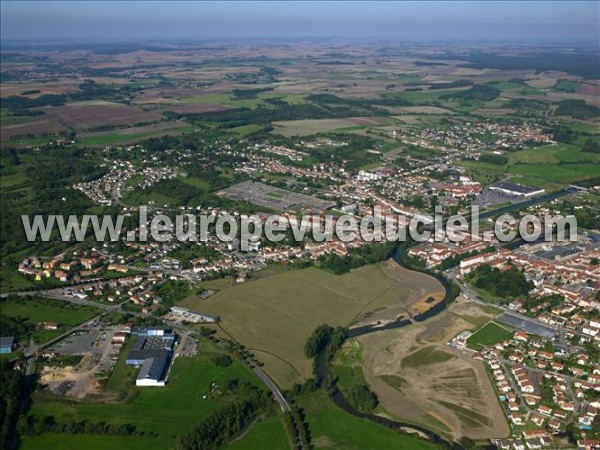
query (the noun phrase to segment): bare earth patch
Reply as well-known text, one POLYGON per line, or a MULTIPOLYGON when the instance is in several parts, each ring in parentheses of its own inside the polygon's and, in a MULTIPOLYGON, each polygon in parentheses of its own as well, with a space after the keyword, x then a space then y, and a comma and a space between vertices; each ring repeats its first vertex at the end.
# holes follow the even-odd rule
MULTIPOLYGON (((461 331, 476 329, 475 325, 464 320, 450 312, 446 311, 434 319, 423 323, 414 324, 404 329, 385 331, 364 336, 359 339, 363 346, 365 378, 378 397, 383 407, 392 414, 405 420, 421 424, 455 439, 465 435, 475 439, 499 438, 508 435, 508 426, 482 362, 473 360, 469 357, 451 350, 446 344, 449 339, 461 331)), ((467 311, 473 315, 477 312, 462 308, 463 313, 467 311)))
POLYGON ((98 380, 95 376, 97 359, 97 355, 93 353, 88 353, 76 367, 71 366, 57 367, 45 366, 40 375, 40 382, 48 388, 52 392, 59 395, 63 395, 68 397, 83 398, 99 389, 100 385, 98 380))
POLYGON ((397 320, 399 318, 409 318, 426 311, 436 305, 444 296, 443 286, 434 278, 426 275, 403 268, 394 261, 390 259, 381 265, 384 274, 392 280, 398 282, 398 286, 408 293, 403 297, 398 299, 398 302, 383 311, 372 314, 367 318, 363 320, 361 324, 365 324, 384 323, 397 320))

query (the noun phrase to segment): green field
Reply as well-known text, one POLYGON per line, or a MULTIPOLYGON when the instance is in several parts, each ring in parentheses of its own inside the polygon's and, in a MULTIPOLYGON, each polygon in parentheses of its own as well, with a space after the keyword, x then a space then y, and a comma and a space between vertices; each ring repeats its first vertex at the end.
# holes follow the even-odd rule
POLYGON ((145 190, 135 190, 129 193, 123 200, 124 203, 130 205, 140 205, 147 204, 153 202, 158 205, 165 205, 163 204, 171 205, 177 203, 177 199, 172 197, 167 196, 151 189, 145 190))
POLYGON ((274 129, 273 134, 281 134, 288 137, 293 136, 305 136, 337 130, 344 128, 349 128, 356 127, 357 124, 348 119, 303 119, 299 120, 291 120, 287 121, 273 122, 274 129))
POLYGON ((290 443, 285 425, 282 419, 277 417, 270 417, 255 424, 250 430, 247 435, 227 447, 228 450, 246 450, 250 449, 261 450, 283 450, 292 448, 290 443))
POLYGON ((3 190, 8 188, 12 188, 14 189, 23 185, 28 182, 27 176, 21 171, 17 171, 14 173, 0 176, 0 188, 3 190))
POLYGON ((233 132, 243 137, 244 136, 254 133, 263 129, 262 125, 256 124, 251 124, 249 125, 245 125, 231 128, 229 131, 233 132))
POLYGON ((336 353, 336 357, 330 365, 330 370, 333 376, 338 379, 338 383, 342 391, 353 385, 368 385, 364 377, 363 370, 363 364, 362 347, 359 341, 353 339, 346 342, 340 350, 336 353))
POLYGON ((21 436, 21 442, 20 450, 39 450, 41 449, 48 450, 81 449, 90 450, 128 450, 140 448, 146 450, 166 450, 170 447, 164 445, 163 441, 153 438, 140 437, 118 436, 90 435, 78 434, 47 433, 37 436, 21 436))
POLYGON ((489 322, 469 337, 467 341, 467 344, 470 348, 477 349, 497 343, 509 338, 513 335, 513 332, 501 326, 494 322, 489 322))
POLYGON ((20 297, 19 301, 10 300, 1 302, 2 314, 7 316, 24 318, 33 323, 48 322, 56 322, 60 324, 73 326, 82 323, 98 314, 100 310, 87 306, 78 305, 66 302, 62 302, 60 306, 56 306, 37 302, 34 300, 26 300, 20 297))
POLYGON ((308 426, 311 437, 311 441, 315 449, 329 449, 333 448, 354 449, 385 450, 421 450, 438 448, 436 446, 422 439, 398 432, 376 424, 366 419, 361 419, 351 415, 335 406, 327 397, 325 392, 321 391, 304 397, 299 400, 300 406, 304 408, 307 414, 308 426))
POLYGON ((548 187, 543 183, 560 183, 564 185, 598 176, 598 164, 600 164, 600 155, 582 151, 582 143, 578 142, 574 144, 554 144, 531 148, 508 154, 508 163, 504 165, 499 165, 478 161, 460 161, 459 165, 469 168, 478 173, 501 176, 506 173, 514 174, 524 177, 527 185, 527 179, 531 179, 533 183, 537 182, 540 187, 548 187))
POLYGON ((182 125, 182 126, 169 129, 162 129, 158 128, 155 130, 137 131, 133 128, 127 132, 108 132, 105 134, 90 135, 81 137, 81 145, 85 147, 104 146, 114 145, 133 142, 167 135, 171 135, 171 136, 193 131, 195 127, 188 125, 182 125))
MULTIPOLYGON (((132 401, 125 403, 105 403, 77 402, 50 396, 45 393, 34 394, 32 407, 30 413, 41 418, 47 416, 54 416, 57 422, 89 420, 118 424, 129 423, 135 425, 137 430, 158 433, 157 438, 123 437, 115 438, 116 445, 120 445, 124 448, 137 448, 138 443, 144 448, 169 449, 173 444, 175 437, 187 431, 196 423, 219 408, 224 403, 219 399, 214 399, 209 396, 211 383, 215 382, 221 385, 225 381, 234 379, 255 384, 256 379, 253 373, 238 361, 228 368, 218 367, 211 362, 212 350, 207 350, 207 344, 201 343, 199 347, 199 356, 194 358, 181 357, 177 358, 171 371, 168 385, 163 388, 131 388, 137 392, 132 401)), ((27 438, 26 448, 53 448, 44 446, 50 442, 57 442, 47 434, 27 438)), ((85 435, 76 435, 68 439, 72 442, 69 448, 86 448, 86 444, 92 437, 85 435)), ((120 374, 117 378, 124 383, 134 383, 133 377, 128 378, 126 374, 120 374)), ((100 446, 105 436, 94 436, 100 446)), ((98 446, 91 448, 110 448, 98 446)))
POLYGON ((258 356, 265 364, 266 369, 282 386, 286 387, 309 376, 312 370, 312 362, 303 355, 304 344, 314 329, 322 323, 347 326, 362 312, 379 310, 406 297, 407 291, 401 284, 387 276, 381 269, 381 264, 364 267, 339 276, 314 268, 286 272, 222 290, 204 301, 193 296, 182 301, 182 306, 219 316, 221 320, 220 326, 229 335, 243 344, 258 356))
POLYGON ((595 164, 576 164, 554 165, 539 165, 523 164, 510 167, 508 172, 512 174, 517 174, 529 178, 536 178, 552 182, 557 182, 570 183, 582 180, 594 178, 598 177, 598 166, 595 164))
POLYGON ((562 79, 557 82, 553 89, 559 91, 572 93, 576 91, 581 85, 581 83, 576 81, 566 80, 562 79))
POLYGON ((239 99, 235 99, 234 95, 228 93, 212 94, 182 98, 181 101, 185 103, 197 103, 219 105, 235 108, 255 108, 260 106, 263 107, 272 107, 274 106, 264 101, 270 99, 279 99, 289 104, 302 104, 306 102, 304 96, 299 94, 281 94, 272 92, 262 93, 258 93, 254 98, 239 99))
POLYGON ((437 349, 433 346, 428 346, 406 356, 402 361, 402 367, 405 368, 418 367, 426 365, 448 361, 454 357, 451 353, 445 352, 437 349))
POLYGON ((49 330, 37 329, 33 331, 31 335, 36 343, 44 343, 62 334, 69 328, 80 324, 99 314, 101 311, 92 307, 74 304, 57 300, 40 298, 36 299, 27 299, 20 297, 17 299, 4 300, 0 305, 1 311, 4 316, 13 317, 19 317, 34 325, 44 322, 55 322, 59 324, 58 330, 49 330))

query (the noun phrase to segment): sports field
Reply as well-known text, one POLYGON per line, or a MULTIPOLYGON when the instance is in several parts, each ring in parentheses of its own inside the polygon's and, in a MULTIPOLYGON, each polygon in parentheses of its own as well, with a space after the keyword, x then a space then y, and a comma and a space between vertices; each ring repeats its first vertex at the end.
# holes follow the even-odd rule
POLYGON ((311 332, 322 323, 346 326, 362 314, 380 312, 413 298, 417 300, 421 296, 420 287, 430 284, 431 278, 426 275, 409 271, 405 280, 389 276, 382 268, 387 266, 387 262, 357 269, 347 274, 337 276, 315 268, 287 272, 225 289, 205 300, 190 297, 183 301, 182 306, 219 316, 223 330, 252 351, 265 363, 265 368, 283 388, 300 381, 311 375, 312 362, 304 356, 303 347, 311 332))
POLYGON ((467 342, 468 346, 475 349, 479 349, 483 346, 491 345, 502 341, 511 337, 513 333, 505 328, 493 322, 489 322, 468 338, 467 342))

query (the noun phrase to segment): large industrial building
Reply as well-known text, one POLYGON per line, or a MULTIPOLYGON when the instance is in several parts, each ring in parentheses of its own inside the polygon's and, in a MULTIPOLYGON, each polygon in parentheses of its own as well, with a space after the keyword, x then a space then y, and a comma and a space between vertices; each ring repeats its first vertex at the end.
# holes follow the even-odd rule
POLYGON ((172 314, 182 319, 190 322, 201 323, 213 323, 218 321, 219 317, 201 313, 184 308, 182 307, 174 306, 170 308, 172 314))
POLYGON ((544 193, 545 190, 506 181, 500 181, 489 186, 489 190, 496 190, 508 194, 520 197, 524 197, 527 198, 544 193))
POLYGON ((163 352, 152 357, 145 359, 136 379, 136 386, 154 386, 161 387, 165 386, 165 381, 164 377, 166 373, 169 362, 170 356, 167 352, 163 352))
POLYGON ((168 366, 171 360, 172 352, 175 340, 175 335, 171 334, 165 334, 163 330, 152 330, 151 335, 144 333, 138 333, 134 342, 126 358, 126 364, 131 365, 142 366, 136 380, 136 386, 164 386, 168 366))

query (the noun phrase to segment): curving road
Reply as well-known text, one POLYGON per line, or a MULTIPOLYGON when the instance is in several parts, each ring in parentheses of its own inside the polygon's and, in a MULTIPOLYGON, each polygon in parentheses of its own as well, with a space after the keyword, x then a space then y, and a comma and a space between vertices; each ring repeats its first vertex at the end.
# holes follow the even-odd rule
POLYGON ((275 399, 280 405, 283 412, 290 412, 291 409, 287 401, 277 386, 270 378, 262 368, 251 361, 247 361, 251 369, 263 382, 269 389, 272 393, 275 399))

